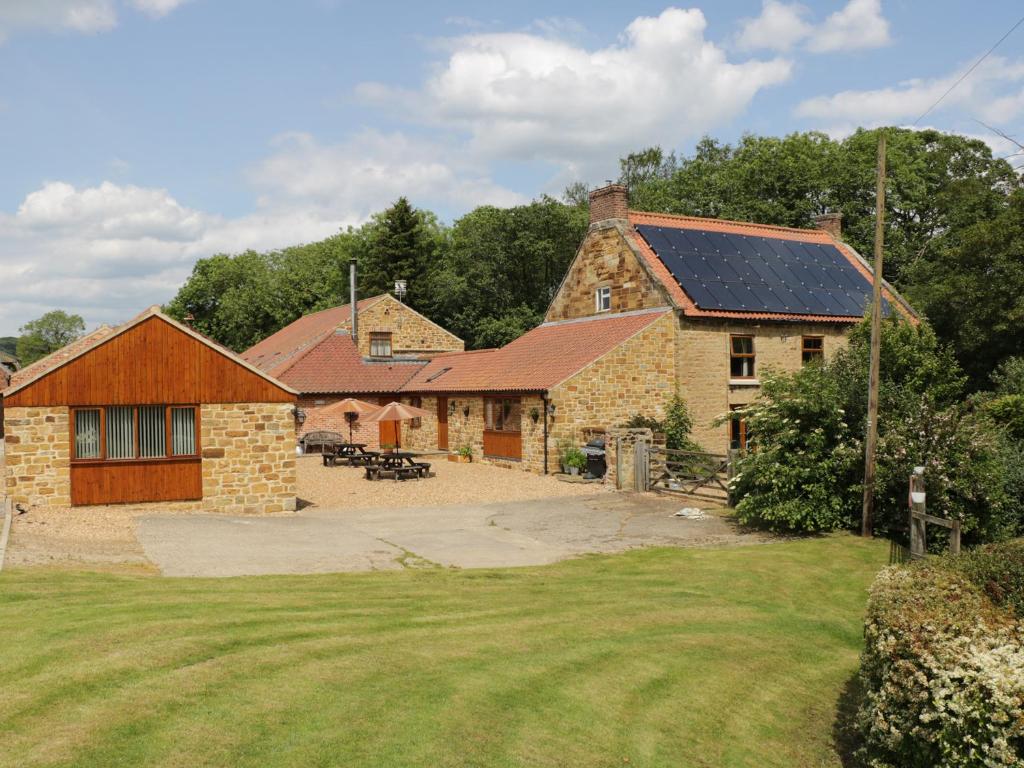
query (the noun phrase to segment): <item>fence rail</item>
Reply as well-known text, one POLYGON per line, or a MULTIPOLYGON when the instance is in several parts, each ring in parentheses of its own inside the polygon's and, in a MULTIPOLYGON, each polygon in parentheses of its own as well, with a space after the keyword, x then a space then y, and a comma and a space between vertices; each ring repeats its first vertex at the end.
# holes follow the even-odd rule
POLYGON ((692 495, 703 489, 709 490, 729 496, 729 480, 731 476, 732 455, 671 449, 659 447, 647 447, 649 480, 647 487, 658 492, 692 495))

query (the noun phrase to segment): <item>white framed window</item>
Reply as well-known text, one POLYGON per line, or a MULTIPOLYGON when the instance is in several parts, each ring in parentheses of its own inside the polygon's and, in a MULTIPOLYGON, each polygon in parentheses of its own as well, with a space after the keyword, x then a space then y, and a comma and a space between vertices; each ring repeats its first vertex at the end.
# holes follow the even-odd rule
POLYGON ((370 355, 373 357, 392 357, 392 334, 389 332, 370 332, 370 355))
POLYGON ((600 312, 609 311, 611 307, 611 288, 608 286, 604 286, 596 289, 595 294, 595 308, 596 312, 600 312))

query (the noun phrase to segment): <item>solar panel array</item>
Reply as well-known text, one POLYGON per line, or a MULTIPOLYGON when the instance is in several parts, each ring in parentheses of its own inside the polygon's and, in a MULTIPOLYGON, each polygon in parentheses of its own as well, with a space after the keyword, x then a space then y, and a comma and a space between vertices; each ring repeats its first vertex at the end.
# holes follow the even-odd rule
MULTIPOLYGON (((639 225, 635 228, 669 270, 699 309, 834 316, 862 316, 871 299, 871 283, 834 245, 729 233, 639 225)), ((888 307, 885 302, 882 309, 887 313, 888 307)))

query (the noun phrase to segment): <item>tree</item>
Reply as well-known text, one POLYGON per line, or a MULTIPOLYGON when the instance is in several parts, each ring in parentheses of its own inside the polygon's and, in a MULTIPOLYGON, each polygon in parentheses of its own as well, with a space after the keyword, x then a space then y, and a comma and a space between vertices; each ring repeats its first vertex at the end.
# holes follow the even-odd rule
POLYGON ((18 337, 12 336, 8 336, 4 337, 0 337, 0 352, 15 356, 16 354, 17 343, 18 337))
POLYGON ((53 310, 19 328, 21 335, 17 340, 16 355, 23 366, 27 365, 63 347, 79 338, 85 330, 85 323, 80 315, 67 313, 61 310, 53 310))
POLYGON ((360 266, 360 296, 369 296, 393 291, 396 280, 405 280, 407 284, 406 302, 417 309, 426 309, 430 298, 426 279, 437 260, 444 241, 444 232, 433 213, 413 208, 406 197, 400 197, 391 207, 373 217, 371 224, 364 228, 360 266))

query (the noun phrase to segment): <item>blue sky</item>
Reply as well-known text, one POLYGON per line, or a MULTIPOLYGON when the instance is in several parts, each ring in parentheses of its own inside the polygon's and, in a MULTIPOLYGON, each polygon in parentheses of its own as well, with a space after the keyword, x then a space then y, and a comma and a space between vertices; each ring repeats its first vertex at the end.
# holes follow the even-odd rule
MULTIPOLYGON (((0 336, 56 306, 83 314, 89 324, 122 321, 148 305, 169 300, 199 257, 251 248, 263 250, 320 238, 348 224, 358 224, 401 194, 451 220, 480 203, 515 204, 581 179, 593 184, 616 175, 619 155, 654 143, 686 152, 704 132, 729 141, 748 131, 770 135, 817 128, 840 136, 860 125, 909 124, 1021 16, 1018 1, 839 0, 824 2, 741 0, 672 5, 652 2, 374 3, 333 0, 0 0, 0 279, 6 288, 0 308, 0 336)), ((974 121, 982 120, 1018 137, 1024 134, 1024 26, 920 124, 985 137, 1001 155, 1013 150, 974 121)))

